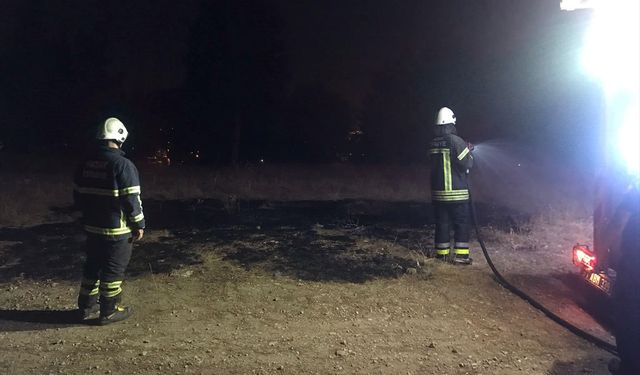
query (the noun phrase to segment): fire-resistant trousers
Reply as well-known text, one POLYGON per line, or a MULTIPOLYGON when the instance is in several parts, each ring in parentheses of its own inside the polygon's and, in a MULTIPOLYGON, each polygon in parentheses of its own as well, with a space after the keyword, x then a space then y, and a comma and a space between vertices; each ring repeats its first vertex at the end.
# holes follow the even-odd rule
POLYGON ((454 254, 457 256, 469 256, 470 222, 469 201, 459 202, 444 202, 434 201, 433 204, 435 212, 436 225, 435 234, 435 242, 436 254, 439 256, 445 256, 449 255, 451 244, 451 229, 453 229, 454 235, 454 254))
POLYGON ((122 290, 121 285, 123 281, 125 272, 130 260, 132 251, 132 243, 127 239, 114 241, 95 235, 89 235, 87 239, 86 248, 86 259, 83 271, 83 280, 81 286, 79 298, 79 304, 82 309, 85 300, 87 304, 96 301, 99 293, 101 299, 110 300, 119 299, 122 290))

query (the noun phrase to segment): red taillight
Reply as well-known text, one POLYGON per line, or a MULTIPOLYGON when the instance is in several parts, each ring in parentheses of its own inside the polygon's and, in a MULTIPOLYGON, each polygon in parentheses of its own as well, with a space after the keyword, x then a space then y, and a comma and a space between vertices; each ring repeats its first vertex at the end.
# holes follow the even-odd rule
POLYGON ((575 245, 573 249, 573 262, 575 265, 585 267, 588 271, 592 271, 596 265, 596 258, 594 254, 590 251, 586 245, 575 245))

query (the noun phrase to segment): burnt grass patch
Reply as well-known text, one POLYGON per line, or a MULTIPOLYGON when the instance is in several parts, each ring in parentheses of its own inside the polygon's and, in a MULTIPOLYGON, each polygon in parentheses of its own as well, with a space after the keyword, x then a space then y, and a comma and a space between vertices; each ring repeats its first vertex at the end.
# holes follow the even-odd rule
POLYGON ((259 267, 275 274, 285 274, 299 279, 317 281, 334 281, 361 282, 380 277, 397 277, 401 275, 409 268, 416 265, 409 258, 375 251, 365 252, 354 248, 355 240, 349 236, 324 236, 313 230, 302 230, 291 229, 284 231, 271 232, 267 235, 268 241, 245 241, 240 245, 235 246, 225 254, 224 259, 236 262, 247 268, 259 267))
MULTIPOLYGON (((416 255, 427 256, 434 223, 430 204, 422 202, 388 202, 356 200, 275 202, 271 201, 145 200, 145 213, 148 219, 148 233, 163 232, 163 236, 151 236, 135 245, 128 273, 129 277, 141 277, 150 273, 169 273, 182 267, 202 264, 205 253, 212 252, 247 269, 258 268, 265 271, 306 280, 349 282, 362 282, 376 278, 398 277, 413 268, 421 268, 416 255), (382 242, 371 246, 361 246, 363 241, 367 243, 382 242)), ((79 222, 65 222, 18 228, 0 228, 0 281, 7 281, 17 278, 40 280, 80 280, 84 240, 79 222)), ((490 205, 478 205, 477 210, 479 224, 508 232, 527 225, 529 218, 521 213, 490 205)))

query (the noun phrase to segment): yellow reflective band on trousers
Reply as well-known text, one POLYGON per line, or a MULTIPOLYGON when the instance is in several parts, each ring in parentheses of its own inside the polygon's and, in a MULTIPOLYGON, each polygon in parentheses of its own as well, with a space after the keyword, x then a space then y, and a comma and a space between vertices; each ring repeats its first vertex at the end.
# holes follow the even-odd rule
POLYGON ((470 250, 468 249, 460 249, 456 248, 455 250, 454 248, 454 254, 459 255, 466 255, 470 254, 470 250))
POLYGON ((100 280, 91 280, 83 279, 82 284, 81 282, 80 294, 82 295, 86 295, 93 296, 98 294, 99 290, 100 280))
POLYGON ((110 282, 102 282, 100 285, 100 292, 101 296, 108 298, 111 298, 116 296, 120 294, 122 291, 121 287, 122 281, 114 281, 110 282))
POLYGON ((446 243, 437 243, 435 244, 436 250, 436 254, 439 255, 448 255, 450 251, 450 243, 448 242, 446 243))

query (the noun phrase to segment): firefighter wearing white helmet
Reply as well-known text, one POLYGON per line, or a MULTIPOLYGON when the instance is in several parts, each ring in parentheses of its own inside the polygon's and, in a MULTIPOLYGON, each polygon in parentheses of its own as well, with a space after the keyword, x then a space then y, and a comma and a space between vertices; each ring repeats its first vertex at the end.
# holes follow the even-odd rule
POLYGON ((447 107, 442 107, 437 114, 434 129, 434 136, 429 149, 431 164, 431 196, 436 218, 435 245, 436 258, 449 261, 452 244, 454 255, 453 260, 454 264, 471 264, 469 245, 470 227, 469 193, 467 180, 468 174, 473 165, 472 146, 457 135, 455 113, 447 107), (454 243, 451 243, 450 232, 452 228, 454 232, 454 243))
POLYGON ((141 189, 138 171, 132 162, 125 157, 121 147, 128 137, 128 132, 124 124, 115 117, 110 117, 98 127, 97 135, 98 145, 79 166, 75 175, 74 203, 82 211, 84 228, 87 234, 86 259, 83 270, 83 277, 78 298, 78 316, 83 322, 97 317, 100 325, 108 324, 126 319, 132 314, 132 309, 121 304, 124 274, 130 260, 133 242, 143 239, 145 222, 140 195, 141 189))
POLYGON ((456 119, 455 115, 452 110, 446 107, 443 107, 438 111, 436 121, 436 125, 456 124, 456 119))
POLYGON ((112 140, 122 145, 126 140, 128 136, 128 132, 126 128, 122 122, 118 118, 112 117, 105 120, 104 124, 100 128, 97 138, 101 140, 112 140))

